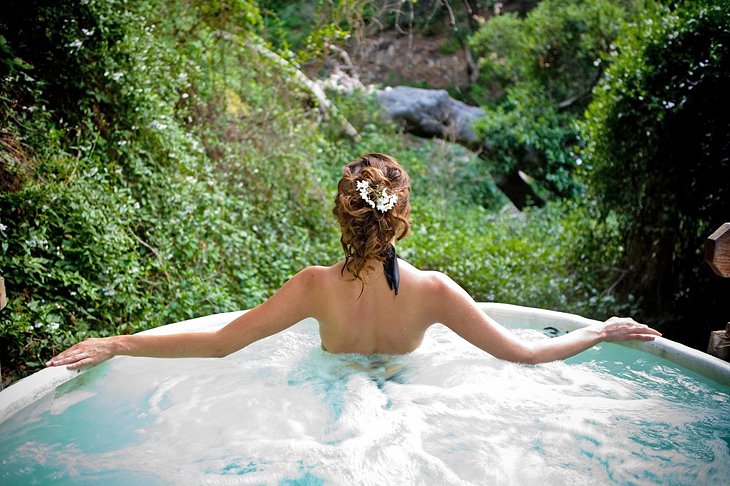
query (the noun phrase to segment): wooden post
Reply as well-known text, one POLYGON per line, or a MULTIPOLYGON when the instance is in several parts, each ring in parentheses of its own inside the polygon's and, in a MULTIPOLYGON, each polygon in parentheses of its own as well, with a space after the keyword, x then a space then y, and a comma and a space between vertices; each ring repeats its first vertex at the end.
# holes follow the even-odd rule
POLYGON ((0 310, 2 310, 7 304, 7 299, 4 282, 4 278, 0 276, 0 310))
POLYGON ((722 277, 730 277, 730 223, 725 223, 707 238, 705 245, 705 259, 716 274, 722 277))
MULTIPOLYGON (((713 233, 708 237, 705 243, 705 259, 709 265, 717 275, 727 278, 730 277, 730 223, 724 223, 713 233)), ((715 331, 711 332, 707 353, 730 362, 730 323, 728 323, 724 331, 715 331)))
POLYGON ((712 331, 711 334, 708 347, 708 354, 710 354, 726 361, 730 361, 730 323, 728 323, 724 331, 712 331))

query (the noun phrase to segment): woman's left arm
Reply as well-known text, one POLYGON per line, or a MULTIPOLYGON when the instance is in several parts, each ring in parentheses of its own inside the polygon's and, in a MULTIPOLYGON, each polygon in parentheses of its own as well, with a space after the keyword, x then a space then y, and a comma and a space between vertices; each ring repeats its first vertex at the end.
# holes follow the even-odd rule
POLYGON ((431 272, 432 286, 423 305, 430 306, 430 315, 434 315, 434 320, 444 324, 469 342, 498 358, 516 362, 533 364, 565 359, 575 355, 601 342, 608 341, 627 341, 631 340, 650 341, 661 335, 659 332, 630 318, 612 318, 605 322, 579 329, 558 337, 534 342, 525 341, 505 328, 481 310, 467 292, 447 276, 436 272, 431 272))
POLYGON ((316 314, 317 298, 316 285, 318 271, 316 267, 307 267, 288 281, 270 298, 258 306, 235 319, 218 331, 161 335, 126 335, 89 339, 77 344, 49 360, 45 366, 58 366, 67 365, 70 370, 84 366, 97 364, 117 355, 175 358, 176 357, 221 357, 226 356, 256 341, 279 332, 304 319, 316 314))
POLYGON ((530 343, 534 358, 533 363, 549 362, 568 358, 602 342, 622 342, 635 340, 642 341, 651 341, 660 336, 660 332, 636 321, 629 317, 612 317, 605 322, 578 329, 557 337, 530 343))

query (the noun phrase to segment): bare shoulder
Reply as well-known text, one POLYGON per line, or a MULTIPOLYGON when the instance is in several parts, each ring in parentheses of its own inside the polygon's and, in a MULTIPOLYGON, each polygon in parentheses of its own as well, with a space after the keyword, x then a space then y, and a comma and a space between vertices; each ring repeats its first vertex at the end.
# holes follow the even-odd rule
POLYGON ((452 279, 442 272, 430 270, 420 270, 409 263, 401 260, 399 264, 402 277, 405 273, 417 285, 423 290, 431 290, 436 291, 455 284, 452 279))
POLYGON ((291 283, 299 287, 306 288, 310 288, 318 286, 324 283, 329 277, 331 267, 317 266, 308 266, 301 270, 290 279, 288 283, 291 283))
POLYGON ((326 272, 330 267, 318 266, 309 266, 304 268, 294 276, 299 276, 300 278, 313 279, 322 278, 326 272))
POLYGON ((300 306, 308 312, 312 312, 319 304, 319 296, 323 294, 328 276, 327 267, 315 266, 310 266, 304 268, 287 280, 279 290, 269 299, 263 304, 270 306, 275 304, 279 305, 283 304, 288 306, 295 305, 300 306))
POLYGON ((465 313, 473 314, 478 310, 472 297, 457 283, 446 274, 438 271, 424 271, 408 265, 407 271, 411 279, 411 286, 416 290, 415 297, 418 301, 423 311, 427 314, 430 321, 446 323, 457 315, 465 313))
POLYGON ((341 272, 343 264, 339 263, 329 266, 320 266, 318 265, 306 267, 290 279, 290 282, 295 281, 298 286, 309 293, 322 291, 335 285, 342 279, 341 272))
POLYGON ((455 293, 463 292, 463 289, 457 284, 447 275, 439 271, 427 270, 420 270, 405 262, 405 265, 401 265, 401 269, 406 271, 401 274, 406 273, 412 281, 411 285, 417 289, 419 294, 430 301, 442 298, 450 293, 455 293))

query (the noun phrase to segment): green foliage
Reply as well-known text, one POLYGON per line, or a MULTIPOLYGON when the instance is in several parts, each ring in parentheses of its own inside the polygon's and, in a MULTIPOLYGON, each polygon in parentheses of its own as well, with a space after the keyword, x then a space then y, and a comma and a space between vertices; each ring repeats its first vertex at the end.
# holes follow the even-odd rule
POLYGON ((542 189, 560 196, 576 196, 581 188, 572 174, 579 163, 576 154, 578 140, 576 122, 590 99, 590 92, 603 70, 605 54, 616 37, 625 19, 643 3, 639 1, 616 2, 612 0, 589 1, 585 0, 557 1, 545 0, 521 19, 515 14, 501 15, 488 20, 470 40, 470 44, 479 57, 481 93, 495 93, 476 101, 487 104, 485 116, 478 127, 479 133, 490 143, 489 158, 497 172, 505 173, 519 169, 535 178, 542 189))
POLYGON ((611 286, 620 275, 615 266, 617 255, 616 248, 607 241, 594 241, 592 235, 599 231, 607 239, 617 234, 618 228, 616 224, 600 223, 593 217, 591 208, 564 202, 549 204, 546 208, 528 210, 525 214, 488 211, 478 206, 455 204, 428 198, 414 200, 414 235, 405 241, 402 256, 418 267, 444 271, 463 286, 476 300, 504 302, 530 306, 556 309, 601 318, 617 311, 617 304, 611 286))
POLYGON ((470 39, 470 44, 480 58, 481 75, 488 82, 498 82, 500 86, 507 87, 526 84, 540 87, 540 96, 553 101, 562 101, 591 90, 601 70, 600 64, 602 56, 616 37, 628 12, 635 10, 640 2, 607 0, 591 1, 581 0, 559 1, 547 0, 542 2, 522 19, 515 14, 504 14, 491 19, 470 39))
POLYGON ((639 296, 643 318, 666 323, 675 335, 694 333, 694 345, 703 346, 709 329, 721 326, 728 316, 721 316, 729 286, 714 277, 703 261, 701 252, 704 238, 726 220, 730 190, 730 164, 726 156, 730 150, 727 80, 730 75, 729 45, 730 5, 726 2, 690 1, 678 2, 674 8, 658 5, 630 27, 615 47, 609 68, 587 112, 583 129, 587 143, 585 157, 588 162, 588 175, 605 211, 617 215, 624 230, 625 254, 621 264, 629 271, 621 287, 622 293, 639 296))
POLYGON ((255 306, 302 266, 331 258, 335 250, 334 226, 327 217, 328 205, 315 168, 321 140, 311 132, 315 122, 302 105, 303 95, 285 81, 288 73, 215 33, 224 29, 235 36, 244 20, 250 21, 248 35, 255 35, 254 4, 240 1, 234 11, 205 2, 100 2, 62 2, 45 6, 18 6, 12 21, 25 18, 27 28, 13 30, 19 37, 8 37, 4 51, 15 60, 13 74, 4 79, 1 111, 9 123, 3 149, 14 143, 20 150, 3 150, 3 159, 28 167, 28 178, 0 195, 0 272, 5 278, 11 303, 0 315, 0 335, 3 369, 35 369, 54 352, 84 337, 130 332, 199 315, 255 306))
POLYGON ((567 112, 561 111, 553 103, 545 103, 545 98, 540 96, 539 87, 520 86, 511 89, 508 98, 501 104, 491 109, 487 109, 484 117, 480 119, 476 127, 483 138, 488 141, 489 150, 487 156, 491 169, 498 173, 507 173, 513 170, 521 170, 537 180, 541 190, 564 197, 572 197, 580 194, 581 188, 573 174, 580 162, 577 156, 578 140, 575 126, 576 116, 567 112))
POLYGON ((324 2, 313 2, 304 0, 288 1, 266 1, 262 17, 267 27, 267 37, 280 52, 291 50, 297 53, 297 60, 302 63, 311 60, 327 50, 326 44, 331 43, 335 44, 362 28, 365 16, 374 0, 340 0, 324 2))

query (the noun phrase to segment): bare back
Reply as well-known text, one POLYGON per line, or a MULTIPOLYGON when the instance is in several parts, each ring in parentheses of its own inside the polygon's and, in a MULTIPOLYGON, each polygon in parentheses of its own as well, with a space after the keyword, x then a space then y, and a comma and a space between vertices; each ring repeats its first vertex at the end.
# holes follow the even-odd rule
POLYGON ((347 271, 342 272, 344 260, 330 267, 316 267, 318 294, 324 297, 318 305, 316 318, 319 322, 323 348, 331 352, 371 354, 375 353, 394 354, 411 352, 421 344, 426 330, 433 321, 424 302, 428 300, 434 286, 434 272, 422 272, 406 262, 399 260, 400 274, 400 283, 398 296, 389 288, 380 262, 374 262, 371 270, 367 275, 367 285, 363 288, 361 282, 353 278, 347 271))

